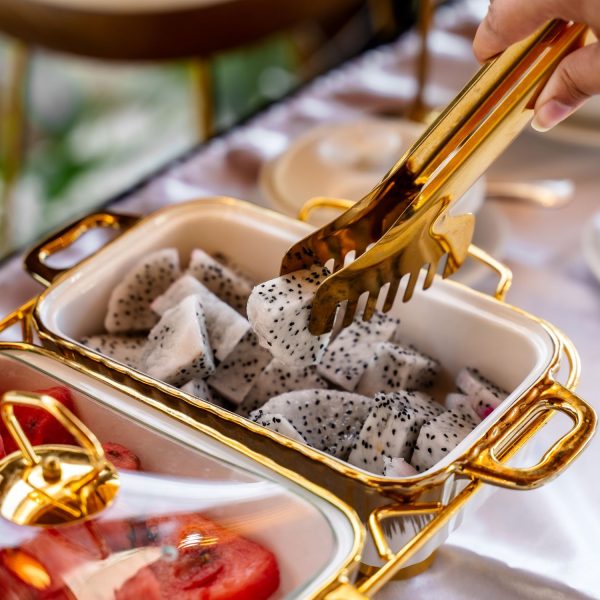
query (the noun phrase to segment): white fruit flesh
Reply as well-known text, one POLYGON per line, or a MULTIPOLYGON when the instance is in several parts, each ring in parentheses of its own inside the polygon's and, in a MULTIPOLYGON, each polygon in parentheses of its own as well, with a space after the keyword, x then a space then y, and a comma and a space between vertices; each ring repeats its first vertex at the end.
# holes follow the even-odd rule
POLYGON ((178 304, 188 296, 194 295, 199 298, 204 311, 206 326, 210 343, 214 356, 219 360, 224 360, 234 349, 251 326, 248 321, 235 310, 220 299, 195 278, 190 275, 184 275, 175 282, 160 296, 154 300, 151 306, 152 310, 161 315, 178 304))
POLYGON ((82 338, 80 342, 95 351, 133 368, 139 368, 140 364, 140 360, 147 342, 146 336, 142 336, 118 334, 99 334, 82 338))
POLYGON ((279 433, 306 445, 307 441, 303 437, 287 418, 279 414, 264 413, 258 410, 253 419, 257 423, 271 430, 279 433))
POLYGON ((411 348, 403 348, 390 342, 378 342, 372 346, 371 355, 368 361, 368 365, 356 388, 357 392, 366 395, 374 395, 381 392, 386 393, 402 390, 414 390, 427 389, 433 385, 439 370, 439 363, 427 356, 422 354, 411 348))
POLYGON ((152 301, 166 290, 180 276, 179 261, 179 256, 175 248, 167 248, 152 253, 138 263, 129 271, 125 274, 121 281, 113 290, 109 299, 105 323, 106 330, 111 333, 123 332, 148 331, 158 322, 158 317, 150 308, 152 301))
POLYGON ((253 284, 236 269, 231 268, 219 262, 202 250, 196 248, 192 253, 187 272, 197 279, 218 297, 245 317, 246 311, 246 306, 253 284))
POLYGON ((164 314, 159 322, 150 332, 149 340, 142 358, 142 370, 151 376, 170 384, 181 385, 193 378, 204 378, 214 372, 215 368, 214 361, 207 334, 202 307, 197 297, 189 296, 178 305, 164 314))
POLYGON ((290 366, 273 359, 259 375, 250 391, 244 399, 238 410, 239 414, 246 416, 251 412, 259 408, 270 399, 286 392, 304 389, 327 389, 328 383, 316 371, 316 366, 300 367, 290 366))
POLYGON ((311 268, 298 271, 270 280, 255 287, 250 296, 247 307, 248 317, 261 345, 270 351, 273 357, 284 363, 299 367, 320 363, 331 334, 313 336, 308 329, 314 295, 319 285, 330 274, 326 268, 315 265, 311 268))
POLYGON ((319 373, 333 383, 349 391, 354 391, 359 381, 367 369, 372 345, 378 342, 389 340, 397 328, 398 320, 376 311, 370 322, 365 322, 360 319, 355 319, 350 326, 342 330, 336 338, 329 345, 318 368, 319 373))
POLYGON ((257 338, 252 330, 248 330, 236 347, 218 367, 212 376, 208 380, 209 385, 237 406, 242 402, 254 384, 255 380, 271 361, 271 355, 259 345, 257 338))
POLYGON ((372 399, 346 392, 330 390, 300 390, 283 394, 268 401, 260 410, 252 413, 251 417, 257 412, 280 414, 288 419, 310 445, 342 459, 346 459, 352 445, 368 413, 372 399))

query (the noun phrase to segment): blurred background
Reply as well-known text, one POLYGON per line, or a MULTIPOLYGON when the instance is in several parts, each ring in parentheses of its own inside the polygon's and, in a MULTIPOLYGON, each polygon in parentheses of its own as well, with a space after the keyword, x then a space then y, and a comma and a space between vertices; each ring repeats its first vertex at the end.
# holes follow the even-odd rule
POLYGON ((46 0, 4 0, 0 5, 0 156, 2 212, 0 256, 5 256, 59 225, 98 206, 212 134, 227 129, 320 74, 367 49, 392 40, 415 22, 417 0, 338 0, 319 10, 313 2, 290 1, 290 7, 266 0, 122 0, 46 0), (172 14, 159 14, 164 8, 189 10, 184 22, 168 21, 172 14), (253 5, 248 17, 235 5, 253 5), (218 14, 206 12, 214 4, 223 10, 218 14))

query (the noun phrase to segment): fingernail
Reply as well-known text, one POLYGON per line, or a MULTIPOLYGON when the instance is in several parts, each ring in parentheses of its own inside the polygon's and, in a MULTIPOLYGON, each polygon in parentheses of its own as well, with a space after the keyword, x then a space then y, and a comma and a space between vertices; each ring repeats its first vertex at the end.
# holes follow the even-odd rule
POLYGON ((535 111, 535 114, 531 125, 533 129, 539 132, 545 132, 551 129, 569 116, 575 109, 573 107, 556 100, 549 100, 535 111))

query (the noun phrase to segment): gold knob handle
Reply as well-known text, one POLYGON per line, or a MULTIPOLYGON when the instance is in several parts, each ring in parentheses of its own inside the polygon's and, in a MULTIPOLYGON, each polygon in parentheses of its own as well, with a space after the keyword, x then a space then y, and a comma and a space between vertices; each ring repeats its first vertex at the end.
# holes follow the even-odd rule
POLYGON ((9 520, 21 525, 55 526, 84 520, 98 513, 113 501, 119 488, 118 476, 113 466, 107 461, 101 444, 89 429, 67 408, 51 396, 25 392, 9 391, 0 400, 0 416, 17 445, 18 450, 0 461, 0 514, 9 520), (33 447, 15 415, 14 406, 22 406, 44 410, 57 419, 81 446, 53 445, 49 444, 33 447))

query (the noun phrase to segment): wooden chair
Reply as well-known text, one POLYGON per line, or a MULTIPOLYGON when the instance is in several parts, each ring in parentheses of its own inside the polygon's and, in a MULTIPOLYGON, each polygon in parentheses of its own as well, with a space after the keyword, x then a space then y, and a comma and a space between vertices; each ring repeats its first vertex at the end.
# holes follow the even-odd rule
MULTIPOLYGON (((318 23, 325 26, 347 18, 365 4, 365 0, 327 0, 318 2, 311 0, 1 0, 0 5, 0 31, 15 38, 7 80, 6 93, 0 106, 1 114, 0 142, 3 148, 3 216, 8 213, 11 191, 18 177, 22 163, 28 64, 31 54, 38 47, 80 56, 108 60, 133 61, 161 61, 192 58, 195 64, 199 131, 206 135, 211 132, 213 125, 212 75, 209 60, 214 54, 251 44, 274 34, 307 24, 318 23)), ((0 233, 0 243, 8 239, 7 218, 2 218, 3 227, 0 233)))

